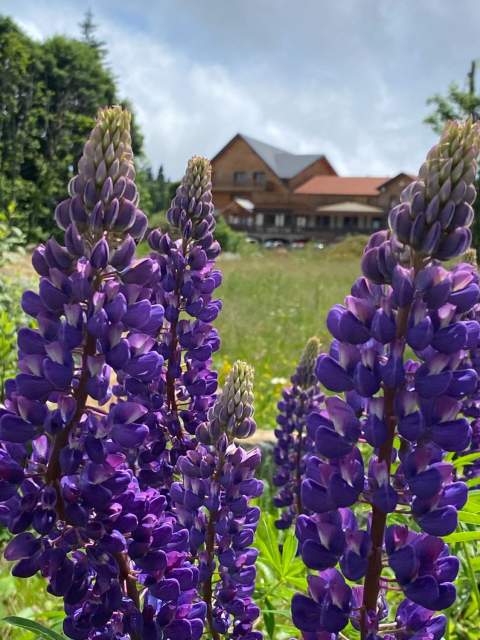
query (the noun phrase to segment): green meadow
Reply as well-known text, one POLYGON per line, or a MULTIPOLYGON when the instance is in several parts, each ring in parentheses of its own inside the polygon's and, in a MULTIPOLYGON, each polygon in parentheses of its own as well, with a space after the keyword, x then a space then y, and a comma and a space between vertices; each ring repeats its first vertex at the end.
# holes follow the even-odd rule
POLYGON ((364 237, 356 236, 323 250, 308 249, 293 251, 263 251, 249 255, 224 256, 219 262, 224 278, 219 294, 223 301, 223 310, 216 323, 223 343, 220 352, 216 357, 221 377, 236 359, 246 360, 255 367, 256 415, 259 429, 268 429, 274 427, 276 402, 282 388, 294 370, 307 339, 314 334, 327 346, 329 339, 325 324, 326 314, 332 305, 344 298, 359 273, 359 260, 365 241, 364 237))

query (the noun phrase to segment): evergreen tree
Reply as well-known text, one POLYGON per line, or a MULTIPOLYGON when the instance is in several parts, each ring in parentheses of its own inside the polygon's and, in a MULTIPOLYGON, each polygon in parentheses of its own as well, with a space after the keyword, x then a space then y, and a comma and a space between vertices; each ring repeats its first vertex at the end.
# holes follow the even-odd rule
POLYGON ((82 41, 99 52, 102 56, 106 56, 106 51, 105 42, 97 39, 96 34, 98 27, 94 21, 93 17, 93 13, 89 7, 85 13, 83 20, 79 24, 82 36, 82 41))
POLYGON ((160 211, 166 209, 168 205, 167 192, 167 182, 164 175, 164 170, 162 165, 160 165, 155 182, 155 200, 154 198, 155 211, 160 211))
POLYGON ((45 161, 39 184, 41 191, 45 196, 43 204, 48 218, 36 221, 42 228, 46 227, 47 221, 51 220, 51 208, 64 194, 64 184, 74 173, 76 158, 80 157, 84 140, 91 128, 98 108, 116 102, 116 89, 112 74, 103 64, 101 56, 98 50, 83 42, 58 35, 44 42, 43 49, 45 88, 45 105, 44 128, 40 144, 41 153, 45 161))
POLYGON ((5 211, 13 210, 20 211, 24 210, 28 203, 35 203, 38 193, 35 187, 42 170, 42 162, 40 152, 40 142, 44 127, 45 113, 45 89, 41 46, 34 42, 24 34, 11 19, 0 17, 0 210, 5 211), (10 208, 10 203, 17 203, 17 207, 10 208))
MULTIPOLYGON (((105 65, 103 43, 95 37, 96 29, 91 12, 87 13, 82 24, 82 40, 56 36, 41 43, 33 42, 10 18, 0 17, 0 211, 15 211, 15 222, 27 235, 29 240, 48 236, 52 231, 52 211, 58 201, 65 197, 65 185, 74 173, 76 158, 80 157, 84 140, 94 123, 94 119, 99 108, 119 102, 113 74, 105 65)), ((135 119, 132 123, 132 145, 137 158, 142 157, 143 137, 135 119)), ((123 105, 131 109, 131 105, 124 101, 123 105)))

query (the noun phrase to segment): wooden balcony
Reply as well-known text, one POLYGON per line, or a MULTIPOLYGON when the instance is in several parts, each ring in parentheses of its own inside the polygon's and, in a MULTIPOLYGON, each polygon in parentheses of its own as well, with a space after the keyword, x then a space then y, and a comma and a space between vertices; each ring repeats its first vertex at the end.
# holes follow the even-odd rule
POLYGON ((262 183, 257 182, 252 179, 248 179, 240 182, 236 182, 232 180, 220 180, 214 179, 213 184, 213 191, 237 193, 253 192, 272 191, 274 190, 274 182, 268 180, 262 183))
POLYGON ((315 239, 332 240, 336 238, 350 234, 370 234, 382 228, 377 225, 371 225, 359 227, 351 226, 338 227, 336 226, 309 225, 307 219, 307 226, 298 226, 295 219, 281 226, 272 224, 248 224, 245 219, 235 222, 228 221, 229 226, 234 230, 245 233, 249 236, 257 239, 263 241, 267 239, 282 239, 288 242, 299 240, 315 239))

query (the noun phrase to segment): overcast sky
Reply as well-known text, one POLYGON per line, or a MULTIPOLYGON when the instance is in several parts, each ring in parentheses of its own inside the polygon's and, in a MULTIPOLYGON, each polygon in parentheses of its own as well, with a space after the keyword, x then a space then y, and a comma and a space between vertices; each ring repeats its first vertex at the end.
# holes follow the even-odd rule
MULTIPOLYGON (((471 60, 480 56, 480 2, 476 0, 98 0, 90 4, 99 27, 98 36, 108 44, 108 60, 117 78, 121 94, 132 100, 145 137, 146 154, 155 167, 162 162, 169 177, 180 178, 186 159, 195 153, 211 157, 238 131, 295 152, 317 152, 326 154, 339 173, 346 175, 388 175, 403 170, 415 172, 435 138, 423 121, 428 112, 426 100, 434 92, 444 92, 453 79, 463 84, 471 60)), ((41 39, 56 33, 79 35, 78 24, 88 3, 71 0, 0 0, 0 12, 12 16, 30 35, 41 39)))

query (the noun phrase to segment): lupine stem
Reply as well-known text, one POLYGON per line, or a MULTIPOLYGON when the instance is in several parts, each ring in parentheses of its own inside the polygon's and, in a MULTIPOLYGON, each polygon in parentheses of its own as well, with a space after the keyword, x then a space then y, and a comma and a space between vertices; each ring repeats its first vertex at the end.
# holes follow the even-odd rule
MULTIPOLYGON (((206 614, 208 625, 211 635, 211 640, 220 640, 220 634, 213 628, 213 571, 203 585, 203 598, 207 608, 207 614, 206 614)), ((218 517, 218 510, 209 511, 209 519, 207 527, 205 543, 205 548, 207 555, 207 559, 209 566, 213 566, 215 555, 215 527, 218 517)), ((221 475, 224 461, 224 455, 220 453, 217 468, 212 478, 213 485, 221 475)))
MULTIPOLYGON (((113 555, 119 567, 120 579, 123 584, 123 589, 126 596, 130 597, 137 609, 140 610, 140 600, 135 578, 131 573, 128 561, 128 556, 124 553, 117 553, 113 555)), ((132 636, 132 640, 141 640, 140 636, 135 633, 132 636)))
POLYGON ((88 366, 88 357, 95 355, 96 345, 96 339, 90 334, 88 334, 82 358, 82 372, 80 377, 78 386, 73 394, 76 404, 76 410, 70 422, 55 437, 52 452, 48 464, 46 472, 46 482, 54 485, 57 493, 57 511, 59 516, 63 521, 65 518, 63 500, 59 480, 61 474, 60 455, 63 448, 68 444, 68 440, 71 432, 78 424, 85 410, 88 397, 88 393, 86 387, 89 377, 88 366))
POLYGON ((302 475, 301 465, 302 459, 302 441, 303 425, 301 425, 299 429, 296 456, 296 476, 295 480, 296 500, 296 506, 297 516, 303 513, 303 510, 301 498, 301 493, 300 489, 303 476, 302 475))
MULTIPOLYGON (((166 379, 167 399, 170 410, 176 415, 178 410, 176 396, 175 375, 170 372, 170 367, 175 360, 178 343, 178 336, 177 332, 178 318, 171 322, 169 331, 171 340, 169 362, 166 379)), ((181 297, 180 288, 183 280, 181 274, 177 272, 175 290, 176 302, 180 311, 181 306, 181 297)), ((188 242, 184 239, 182 243, 182 252, 185 258, 187 256, 188 242)))
MULTIPOLYGON (((372 511, 371 538, 372 547, 368 559, 368 564, 364 584, 363 601, 361 615, 361 639, 365 640, 369 634, 368 625, 368 611, 376 611, 381 579, 383 544, 387 518, 387 514, 373 504, 372 511)), ((384 387, 385 421, 387 425, 388 435, 386 442, 379 449, 378 461, 386 464, 388 477, 390 477, 391 462, 397 422, 395 411, 395 403, 396 389, 384 387)), ((397 320, 397 340, 405 337, 411 305, 407 305, 399 310, 397 320)))
MULTIPOLYGON (((212 601, 213 597, 213 591, 212 584, 213 572, 205 582, 203 588, 203 598, 207 607, 207 614, 206 614, 208 625, 212 640, 220 640, 220 635, 213 627, 213 605, 212 601)), ((209 564, 213 563, 215 542, 215 525, 218 513, 219 512, 215 511, 210 513, 210 515, 206 535, 206 548, 209 564)))
POLYGON ((171 347, 169 361, 169 366, 167 372, 166 389, 167 387, 167 397, 169 408, 176 416, 177 412, 177 408, 175 384, 175 375, 170 372, 170 367, 175 359, 178 341, 177 332, 177 320, 174 320, 171 324, 170 330, 171 340, 171 347))

